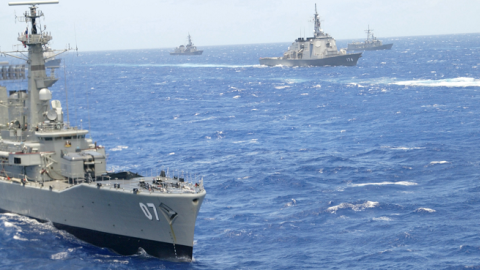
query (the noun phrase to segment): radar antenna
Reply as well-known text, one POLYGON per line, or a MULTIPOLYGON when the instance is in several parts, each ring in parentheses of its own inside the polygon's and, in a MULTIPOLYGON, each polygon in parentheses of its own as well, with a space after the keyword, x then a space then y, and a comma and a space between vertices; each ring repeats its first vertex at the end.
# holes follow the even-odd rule
POLYGON ((49 4, 58 4, 59 2, 59 0, 39 0, 37 1, 33 1, 15 2, 8 2, 9 6, 24 5, 32 5, 49 4))

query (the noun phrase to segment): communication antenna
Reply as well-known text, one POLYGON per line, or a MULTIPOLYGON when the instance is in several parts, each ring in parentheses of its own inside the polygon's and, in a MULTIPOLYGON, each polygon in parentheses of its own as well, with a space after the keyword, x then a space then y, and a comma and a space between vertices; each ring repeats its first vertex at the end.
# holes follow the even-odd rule
POLYGON ((74 22, 74 27, 75 41, 76 48, 75 48, 77 56, 78 58, 78 49, 77 42, 76 31, 76 27, 74 22))
POLYGON ((66 63, 66 56, 63 62, 64 66, 64 74, 65 80, 64 78, 65 84, 66 101, 67 113, 67 121, 69 124, 70 125, 69 115, 68 98, 67 80, 66 66, 65 61, 66 63))
MULTIPOLYGON (((88 121, 89 131, 91 131, 90 118, 90 109, 89 96, 89 92, 87 89, 87 105, 88 117, 88 121)), ((92 86, 91 90, 95 89, 92 86)), ((91 139, 91 132, 89 134, 91 139)))

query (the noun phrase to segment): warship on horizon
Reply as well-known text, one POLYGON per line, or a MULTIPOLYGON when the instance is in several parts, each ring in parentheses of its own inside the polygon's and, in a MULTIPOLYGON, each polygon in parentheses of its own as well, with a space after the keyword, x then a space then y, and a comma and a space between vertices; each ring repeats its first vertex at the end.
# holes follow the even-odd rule
POLYGON ((287 66, 355 66, 358 60, 361 56, 361 53, 347 54, 345 50, 337 50, 335 39, 329 35, 323 32, 320 26, 320 20, 315 3, 314 33, 314 37, 303 38, 299 38, 289 47, 287 52, 284 53, 283 57, 270 57, 260 58, 259 61, 261 65, 274 66, 278 65, 287 66))
MULTIPOLYGON (((48 77, 45 68, 45 47, 52 38, 50 33, 38 29, 43 12, 37 9, 38 4, 57 4, 58 0, 44 1, 12 2, 8 5, 30 5, 30 11, 25 12, 20 20, 30 23, 30 31, 19 35, 17 39, 28 47, 27 70, 28 89, 9 90, 0 85, 0 119, 0 160, 2 164, 0 175, 0 211, 15 213, 43 221, 49 221, 57 228, 68 232, 80 239, 97 246, 109 248, 122 255, 130 255, 143 251, 152 256, 179 261, 192 261, 195 222, 206 193, 202 178, 198 182, 186 173, 177 174, 162 170, 158 176, 144 177, 133 174, 107 174, 105 148, 86 137, 88 130, 70 126, 67 106, 67 122, 59 100, 52 100, 52 94, 49 88, 58 80, 52 72, 48 77)), ((0 54, 18 57, 18 52, 0 52, 0 54)), ((7 77, 11 79, 22 75, 22 68, 18 68, 18 74, 7 77)))
POLYGON ((370 29, 368 25, 368 29, 364 31, 367 33, 367 39, 363 42, 355 42, 349 43, 346 50, 349 51, 356 51, 385 50, 389 50, 393 47, 393 43, 387 44, 382 44, 382 41, 378 40, 373 34, 373 29, 370 29))
POLYGON ((197 47, 192 43, 190 34, 188 34, 188 42, 186 46, 182 45, 176 48, 174 52, 170 52, 170 55, 201 55, 203 52, 203 50, 197 50, 197 47))
POLYGON ((52 50, 49 46, 45 46, 45 49, 43 54, 44 56, 45 62, 45 66, 48 68, 58 68, 60 67, 61 59, 55 58, 56 54, 57 55, 54 50, 52 50))

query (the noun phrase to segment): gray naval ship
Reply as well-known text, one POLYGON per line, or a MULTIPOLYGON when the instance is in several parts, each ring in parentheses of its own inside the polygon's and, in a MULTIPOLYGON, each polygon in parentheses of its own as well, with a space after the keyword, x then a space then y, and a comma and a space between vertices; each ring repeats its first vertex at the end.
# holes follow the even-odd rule
POLYGON ((388 44, 384 44, 374 36, 373 31, 373 29, 370 29, 368 25, 368 29, 364 31, 367 33, 367 39, 363 42, 355 42, 349 43, 347 47, 347 51, 363 51, 382 50, 389 50, 393 47, 393 43, 388 44))
POLYGON ((43 55, 44 55, 45 63, 46 68, 59 68, 61 63, 61 59, 54 57, 57 55, 54 50, 49 47, 50 46, 45 46, 45 49, 43 55))
POLYGON ((314 25, 314 36, 306 38, 297 38, 284 54, 283 57, 270 57, 260 58, 259 61, 261 65, 274 66, 278 65, 287 66, 355 66, 358 60, 361 56, 361 53, 347 54, 345 50, 337 50, 336 42, 334 38, 324 32, 321 28, 319 15, 315 4, 314 25))
MULTIPOLYGON (((157 176, 141 177, 129 173, 117 174, 107 174, 105 148, 87 138, 88 130, 71 126, 65 121, 62 106, 59 100, 52 100, 52 94, 49 88, 58 80, 53 73, 47 76, 44 54, 45 47, 52 38, 50 33, 39 30, 40 18, 44 14, 37 8, 39 4, 56 4, 58 1, 13 2, 8 5, 26 5, 30 6, 21 19, 30 24, 29 34, 22 33, 18 35, 18 41, 25 43, 28 48, 28 55, 26 59, 28 74, 24 80, 28 81, 28 89, 8 90, 0 86, 0 158, 2 166, 0 176, 0 210, 30 217, 38 220, 51 222, 57 228, 68 232, 80 239, 95 245, 108 248, 122 255, 127 255, 144 252, 156 257, 174 260, 190 261, 192 257, 195 224, 198 212, 206 193, 202 180, 162 170, 157 176)), ((0 54, 18 57, 18 52, 4 52, 0 54)), ((17 78, 14 74, 8 78, 17 78)), ((22 76, 21 67, 18 72, 22 76)))
POLYGON ((182 45, 178 47, 176 47, 174 52, 170 52, 170 55, 201 55, 203 52, 203 50, 197 50, 197 48, 192 42, 190 34, 188 34, 188 42, 186 46, 182 45))

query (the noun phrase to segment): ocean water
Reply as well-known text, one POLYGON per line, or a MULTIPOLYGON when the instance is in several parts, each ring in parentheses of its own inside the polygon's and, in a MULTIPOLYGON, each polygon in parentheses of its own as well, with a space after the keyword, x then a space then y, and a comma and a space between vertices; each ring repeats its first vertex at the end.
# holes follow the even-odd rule
MULTIPOLYGON (((148 176, 164 168, 203 176, 207 193, 196 224, 193 263, 179 263, 164 261, 141 254, 126 257, 83 242, 51 225, 13 214, 0 214, 0 269, 364 269, 480 269, 480 143, 480 34, 385 38, 383 43, 394 42, 392 51, 365 52, 356 67, 315 67, 295 68, 258 66, 258 57, 281 56, 289 43, 206 47, 203 56, 170 56, 167 49, 70 53, 62 57, 67 69, 56 71, 61 79, 52 89, 54 98, 61 99, 64 111, 67 107, 65 86, 68 90, 69 122, 90 130, 92 138, 108 150, 108 170, 131 170, 148 176)), ((10 89, 21 86, 16 82, 7 84, 10 89)), ((346 46, 347 41, 339 41, 339 46, 346 46)))

